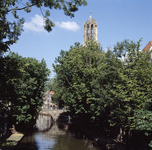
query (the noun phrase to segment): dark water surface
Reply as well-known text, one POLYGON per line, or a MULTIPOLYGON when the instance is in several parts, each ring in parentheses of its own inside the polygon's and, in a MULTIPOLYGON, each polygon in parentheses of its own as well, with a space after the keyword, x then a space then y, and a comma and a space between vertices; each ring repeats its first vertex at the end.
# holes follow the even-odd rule
MULTIPOLYGON (((95 143, 96 142, 87 139, 79 138, 73 133, 69 131, 65 131, 64 129, 58 128, 61 127, 57 124, 55 124, 47 131, 43 132, 39 132, 35 133, 32 135, 25 136, 16 148, 16 150, 106 150, 95 143)), ((45 116, 45 120, 44 121, 48 122, 48 121, 45 116)), ((45 125, 46 127, 46 125, 44 122, 45 125)), ((42 120, 40 121, 42 122, 42 120)), ((42 123, 41 124, 42 127, 42 123)))

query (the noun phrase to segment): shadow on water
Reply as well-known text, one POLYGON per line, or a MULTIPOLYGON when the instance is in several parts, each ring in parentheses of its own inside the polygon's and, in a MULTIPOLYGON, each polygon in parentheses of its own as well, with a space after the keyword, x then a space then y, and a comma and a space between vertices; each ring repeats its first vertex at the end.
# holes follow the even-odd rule
POLYGON ((55 150, 105 150, 105 149, 98 145, 96 142, 92 141, 89 139, 84 135, 79 132, 73 131, 69 131, 69 126, 66 119, 65 120, 64 122, 54 123, 52 126, 51 120, 52 122, 52 117, 43 115, 45 116, 40 115, 42 116, 38 116, 38 119, 36 123, 36 127, 38 128, 38 132, 31 134, 33 135, 28 135, 23 138, 16 148, 16 150, 42 150, 46 149, 55 150))

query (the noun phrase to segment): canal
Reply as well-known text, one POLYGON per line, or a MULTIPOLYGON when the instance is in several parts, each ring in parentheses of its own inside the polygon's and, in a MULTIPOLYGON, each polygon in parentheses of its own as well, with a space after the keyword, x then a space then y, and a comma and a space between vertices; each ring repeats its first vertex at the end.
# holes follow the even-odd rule
POLYGON ((105 150, 104 148, 100 146, 95 142, 86 138, 80 137, 77 133, 70 131, 66 129, 66 125, 62 123, 58 124, 56 123, 51 126, 50 129, 46 130, 47 126, 49 127, 51 120, 50 116, 45 116, 41 115, 40 117, 39 115, 39 120, 37 120, 37 124, 36 125, 39 131, 30 135, 26 135, 17 146, 15 149, 16 150, 58 150, 105 150))

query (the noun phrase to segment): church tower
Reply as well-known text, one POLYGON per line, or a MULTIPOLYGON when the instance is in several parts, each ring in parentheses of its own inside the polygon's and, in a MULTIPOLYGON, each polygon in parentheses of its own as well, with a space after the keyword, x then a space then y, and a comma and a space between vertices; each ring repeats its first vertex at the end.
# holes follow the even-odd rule
POLYGON ((90 39, 94 39, 93 40, 98 42, 98 32, 97 27, 97 23, 92 17, 90 12, 89 20, 88 18, 87 23, 85 20, 84 25, 84 39, 83 44, 86 44, 84 43, 90 40, 90 39))

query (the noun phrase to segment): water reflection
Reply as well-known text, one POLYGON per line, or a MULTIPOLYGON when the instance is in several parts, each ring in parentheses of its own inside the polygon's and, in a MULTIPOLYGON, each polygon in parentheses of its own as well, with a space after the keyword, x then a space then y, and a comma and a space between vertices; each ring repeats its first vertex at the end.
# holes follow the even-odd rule
MULTIPOLYGON (((18 146, 17 145, 16 150, 32 150, 42 150, 46 149, 55 150, 104 150, 104 149, 100 147, 93 141, 89 140, 84 140, 86 139, 76 137, 76 134, 73 133, 68 131, 61 128, 62 125, 54 124, 53 125, 48 131, 42 132, 38 132, 30 136, 25 136, 18 146)), ((45 129, 43 128, 39 129, 42 131, 41 129, 45 129)), ((40 127, 42 127, 42 122, 41 125, 40 127)), ((42 116, 41 118, 43 118, 42 116)), ((64 128, 64 125, 63 126, 64 128)))
POLYGON ((17 146, 15 149, 18 150, 38 150, 39 149, 37 145, 37 142, 35 140, 35 135, 29 135, 25 136, 22 140, 17 146))

